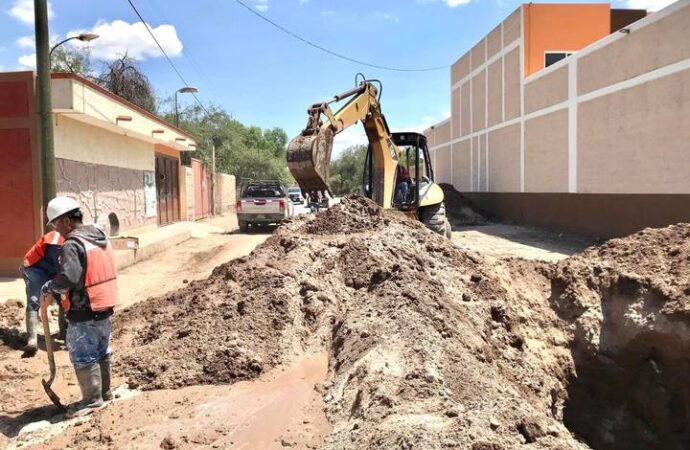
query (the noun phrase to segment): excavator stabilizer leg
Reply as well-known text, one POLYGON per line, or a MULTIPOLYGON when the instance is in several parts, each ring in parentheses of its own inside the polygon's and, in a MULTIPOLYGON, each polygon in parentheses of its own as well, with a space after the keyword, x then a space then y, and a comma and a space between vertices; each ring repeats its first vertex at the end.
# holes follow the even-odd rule
POLYGON ((328 127, 309 130, 312 134, 300 134, 288 144, 287 153, 287 163, 290 171, 303 192, 309 194, 311 198, 318 198, 318 193, 323 195, 327 192, 331 193, 329 184, 330 178, 330 161, 335 133, 328 127))

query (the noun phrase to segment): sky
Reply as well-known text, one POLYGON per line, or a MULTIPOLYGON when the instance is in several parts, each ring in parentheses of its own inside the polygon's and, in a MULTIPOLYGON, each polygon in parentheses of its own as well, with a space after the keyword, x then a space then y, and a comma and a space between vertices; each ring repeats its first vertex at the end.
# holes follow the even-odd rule
MULTIPOLYGON (((331 51, 372 64, 404 69, 442 68, 428 71, 392 71, 368 67, 338 58, 307 45, 262 20, 235 0, 131 0, 149 25, 185 80, 199 89, 198 98, 206 105, 218 105, 245 124, 266 128, 280 126, 293 138, 307 122, 307 106, 352 88, 357 72, 383 82, 382 109, 392 130, 422 130, 450 116, 450 65, 520 5, 519 0, 241 0, 256 11, 299 36, 331 51)), ((50 34, 54 42, 84 31, 94 32, 102 36, 89 44, 92 56, 107 62, 125 53, 137 59, 143 72, 149 77, 159 98, 168 98, 184 84, 168 63, 126 0, 92 1, 76 0, 50 0, 49 5, 50 34)), ((33 11, 33 0, 0 0, 0 71, 31 70, 35 65, 33 11)), ((366 140, 361 125, 356 125, 335 138, 336 152, 366 140)), ((674 0, 613 0, 613 6, 658 10, 674 0)), ((179 96, 181 109, 195 100, 188 93, 179 96)))

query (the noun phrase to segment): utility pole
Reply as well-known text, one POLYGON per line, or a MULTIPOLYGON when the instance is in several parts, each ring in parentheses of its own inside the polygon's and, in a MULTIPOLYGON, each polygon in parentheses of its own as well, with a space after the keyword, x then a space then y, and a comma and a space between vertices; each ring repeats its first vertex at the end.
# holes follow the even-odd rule
POLYGON ((216 213, 216 168, 215 145, 211 139, 211 148, 212 152, 211 157, 211 169, 212 173, 211 188, 213 203, 212 211, 213 209, 213 215, 217 214, 216 213))
POLYGON ((53 132, 50 71, 48 15, 47 0, 34 0, 35 18, 35 29, 37 64, 37 83, 40 117, 41 143, 41 156, 43 213, 45 213, 48 202, 56 196, 55 174, 55 166, 53 132))

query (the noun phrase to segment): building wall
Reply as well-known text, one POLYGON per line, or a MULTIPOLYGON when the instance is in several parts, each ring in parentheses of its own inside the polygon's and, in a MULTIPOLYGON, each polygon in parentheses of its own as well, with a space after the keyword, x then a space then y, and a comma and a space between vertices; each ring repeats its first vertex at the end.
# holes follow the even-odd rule
POLYGON ((145 171, 141 170, 56 158, 56 184, 57 194, 72 197, 79 201, 87 222, 96 222, 103 226, 107 232, 111 230, 110 214, 115 214, 119 223, 119 230, 123 231, 143 226, 156 224, 155 210, 147 218, 145 204, 144 179, 145 171))
MULTIPOLYGON (((665 224, 680 218, 690 221, 690 207, 671 214, 671 205, 679 205, 690 193, 690 178, 686 175, 690 162, 690 56, 690 40, 686 37, 690 18, 690 1, 680 1, 635 23, 628 23, 640 13, 629 14, 621 20, 630 32, 607 34, 612 22, 607 5, 548 5, 524 5, 457 61, 451 71, 451 138, 447 142, 434 126, 427 131, 433 160, 452 167, 436 169, 438 182, 449 182, 478 201, 486 198, 486 206, 500 216, 538 223, 537 217, 553 217, 547 207, 566 215, 562 220, 540 220, 555 226, 584 222, 571 216, 591 210, 585 219, 593 224, 579 229, 602 236, 616 235, 646 224, 665 224), (549 14, 555 14, 554 24, 566 19, 561 9, 580 8, 595 19, 583 32, 588 39, 602 32, 604 37, 558 63, 529 75, 533 62, 549 43, 536 44, 535 34, 544 33, 549 14), (650 207, 659 204, 658 216, 653 220, 627 220, 642 203, 650 207), (609 201, 616 205, 620 223, 594 206, 599 201, 609 201), (542 209, 527 208, 528 202, 516 198, 538 199, 542 209), (498 46, 497 29, 502 30, 502 45, 498 46), (514 203, 501 201, 503 194, 514 203), (479 56, 483 45, 486 57, 479 56)), ((653 214, 640 214, 641 218, 649 219, 653 214)))
POLYGON ((55 156, 58 158, 87 163, 106 165, 132 169, 153 171, 155 167, 154 154, 154 144, 112 132, 106 129, 73 119, 68 114, 58 114, 55 119, 54 140, 55 156))
POLYGON ((236 183, 235 176, 222 173, 216 173, 215 207, 215 214, 227 214, 233 212, 235 209, 236 195, 236 183))
POLYGON ((35 230, 41 219, 40 211, 35 205, 40 203, 41 193, 39 184, 31 181, 40 176, 40 167, 38 163, 38 131, 36 117, 34 78, 32 72, 0 73, 0 162, 0 196, 4 203, 3 211, 0 215, 0 226, 3 230, 3 236, 0 240, 0 274, 18 276, 17 268, 21 263, 22 257, 38 236, 35 230))

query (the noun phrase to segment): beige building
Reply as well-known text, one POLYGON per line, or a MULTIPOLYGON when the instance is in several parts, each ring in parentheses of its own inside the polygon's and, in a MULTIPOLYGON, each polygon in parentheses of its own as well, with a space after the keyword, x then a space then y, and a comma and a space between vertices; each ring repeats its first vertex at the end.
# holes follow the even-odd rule
POLYGON ((690 0, 683 0, 648 16, 644 11, 614 10, 607 4, 524 4, 453 64, 451 72, 451 118, 425 131, 432 154, 437 181, 452 184, 481 208, 511 220, 605 237, 625 234, 647 226, 660 226, 690 219, 690 66, 690 0))

